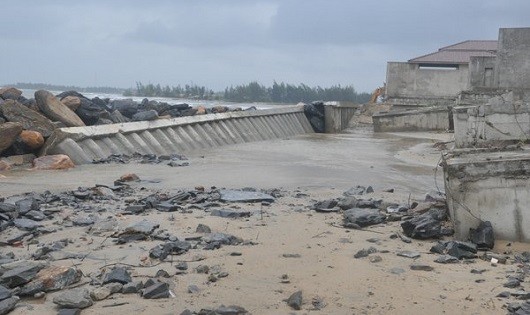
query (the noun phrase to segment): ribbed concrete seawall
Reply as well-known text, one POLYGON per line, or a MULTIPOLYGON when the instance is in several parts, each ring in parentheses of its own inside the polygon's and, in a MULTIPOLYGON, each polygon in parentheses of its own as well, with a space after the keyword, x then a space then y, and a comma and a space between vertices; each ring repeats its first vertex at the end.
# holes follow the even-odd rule
POLYGON ((290 137, 295 135, 314 132, 301 106, 289 106, 273 109, 213 114, 117 124, 80 127, 63 128, 59 129, 48 139, 41 154, 67 154, 76 164, 84 164, 89 163, 96 159, 106 158, 112 154, 132 154, 136 152, 143 154, 154 154, 161 155, 184 152, 196 149, 210 148, 227 145, 248 142, 290 137))

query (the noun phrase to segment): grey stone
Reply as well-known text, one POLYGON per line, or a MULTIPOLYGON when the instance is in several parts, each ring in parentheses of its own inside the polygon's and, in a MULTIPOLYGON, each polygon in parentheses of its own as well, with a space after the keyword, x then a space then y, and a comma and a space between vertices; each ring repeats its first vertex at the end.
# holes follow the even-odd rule
POLYGON ((36 221, 41 221, 45 219, 46 217, 43 212, 34 210, 30 210, 32 211, 28 211, 24 216, 29 219, 36 221))
POLYGON ((14 309, 19 300, 20 299, 16 296, 13 296, 0 301, 0 315, 8 314, 10 311, 14 309))
POLYGON ((210 234, 203 235, 202 240, 207 243, 218 242, 221 244, 226 245, 236 245, 241 243, 242 241, 241 239, 235 236, 229 234, 221 233, 210 233, 210 234))
POLYGON ((458 258, 455 257, 450 255, 441 255, 435 259, 434 262, 440 263, 442 264, 457 263, 459 262, 458 258))
POLYGON ((72 223, 76 226, 88 226, 94 224, 95 221, 94 220, 91 216, 75 216, 75 217, 71 219, 72 223))
POLYGON ((124 233, 139 233, 148 235, 152 233, 155 229, 159 227, 159 223, 149 221, 144 219, 142 221, 131 224, 124 228, 124 233))
POLYGON ((0 286, 0 301, 8 298, 12 296, 12 294, 10 290, 5 287, 1 285, 0 286))
POLYGON ((398 275, 404 273, 405 271, 404 269, 397 267, 395 267, 390 269, 390 273, 398 275))
POLYGON ((200 292, 200 288, 199 290, 198 286, 194 285, 189 285, 188 288, 188 293, 193 294, 200 292))
POLYGON ((39 204, 35 198, 33 197, 29 197, 22 199, 15 202, 15 205, 19 214, 21 214, 26 215, 29 211, 33 210, 35 211, 39 210, 39 204))
POLYGON ((373 263, 377 263, 382 261, 382 257, 378 255, 373 255, 375 256, 370 256, 369 259, 370 262, 373 263))
POLYGON ((361 258, 366 257, 371 254, 377 252, 377 249, 373 247, 368 247, 370 248, 364 249, 359 250, 355 255, 354 253, 354 258, 361 258))
POLYGON ((373 192, 373 188, 370 186, 367 187, 358 185, 359 186, 353 187, 343 193, 343 195, 348 196, 362 195, 366 193, 370 193, 373 192))
POLYGON ((411 270, 420 271, 432 271, 435 269, 432 266, 419 264, 414 264, 409 266, 411 270))
POLYGON ((188 266, 187 262, 178 262, 175 266, 176 269, 182 271, 188 270, 188 266))
POLYGON ((30 219, 24 218, 19 218, 12 221, 17 228, 30 231, 33 230, 34 230, 39 227, 43 225, 42 224, 36 221, 30 219))
POLYGON ((124 285, 120 283, 116 282, 112 283, 109 283, 104 286, 110 290, 111 294, 117 293, 122 291, 124 285))
POLYGON ((0 284, 4 285, 10 288, 13 288, 27 283, 31 281, 43 267, 42 265, 23 265, 7 271, 0 277, 0 284))
POLYGON ((268 202, 272 202, 276 199, 273 196, 259 192, 250 191, 230 190, 220 190, 220 200, 227 202, 259 202, 264 201, 268 202))
POLYGON ((208 265, 200 265, 195 268, 195 269, 197 273, 201 274, 205 274, 209 273, 210 268, 209 267, 208 265))
POLYGON ((180 255, 186 253, 191 247, 191 243, 184 241, 175 241, 173 242, 167 242, 163 244, 160 244, 152 248, 149 252, 149 256, 152 258, 163 260, 170 255, 180 255))
POLYGON ((513 278, 509 278, 507 282, 503 284, 503 287, 510 288, 516 288, 520 286, 520 280, 513 278))
POLYGON ((233 305, 227 306, 222 305, 215 310, 215 314, 224 315, 243 315, 248 314, 248 310, 247 312, 243 307, 233 305))
POLYGON ((155 275, 155 277, 160 278, 158 277, 169 278, 171 277, 169 273, 166 271, 162 269, 160 269, 160 271, 159 269, 155 275))
POLYGON ((53 302, 61 307, 66 308, 73 308, 73 309, 77 308, 84 309, 94 304, 90 296, 88 289, 84 288, 75 288, 67 291, 63 291, 58 295, 53 298, 53 302))
POLYGON ((81 309, 75 308, 62 308, 61 310, 60 308, 57 314, 58 315, 80 315, 81 313, 81 309))
POLYGON ((139 112, 133 115, 131 119, 133 120, 131 121, 146 121, 155 120, 159 118, 156 110, 147 110, 149 111, 145 111, 139 112))
POLYGON ((99 287, 94 289, 90 292, 90 296, 94 301, 98 301, 103 300, 110 296, 112 294, 110 289, 106 287, 99 287))
POLYGON ((143 287, 143 283, 140 281, 136 281, 134 282, 130 282, 126 284, 124 284, 122 289, 122 293, 127 294, 134 293, 138 293, 143 287))
POLYGON ((205 224, 199 223, 196 229, 196 233, 211 233, 211 228, 205 224))
POLYGON ((104 284, 117 282, 118 283, 124 284, 128 283, 132 281, 131 277, 129 273, 125 267, 115 266, 115 267, 108 271, 103 275, 102 282, 104 284))
POLYGON ((292 308, 296 310, 300 310, 302 305, 303 301, 302 291, 297 291, 290 295, 290 296, 287 300, 287 304, 292 308))
POLYGON ((385 221, 385 216, 375 209, 354 208, 345 211, 343 215, 343 223, 345 227, 354 227, 358 226, 360 227, 364 227, 381 223, 385 221))
POLYGON ((237 218, 248 217, 252 216, 250 211, 241 211, 229 209, 215 209, 211 210, 211 216, 217 216, 225 218, 237 218))
POLYGON ((397 252, 397 256, 405 257, 414 259, 419 257, 421 256, 419 252, 414 251, 410 251, 404 250, 406 251, 401 251, 397 252))
POLYGON ((167 298, 170 296, 169 289, 169 284, 162 282, 158 282, 148 287, 143 290, 142 297, 146 299, 152 299, 167 298))

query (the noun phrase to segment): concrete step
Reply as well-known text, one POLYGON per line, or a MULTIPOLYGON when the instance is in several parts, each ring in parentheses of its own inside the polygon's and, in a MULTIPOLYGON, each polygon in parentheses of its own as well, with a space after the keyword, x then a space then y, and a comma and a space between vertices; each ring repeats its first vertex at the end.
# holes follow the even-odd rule
POLYGON ((283 106, 278 108, 263 110, 233 112, 147 121, 95 126, 62 128, 54 132, 48 139, 41 154, 68 154, 76 164, 90 163, 95 159, 101 159, 106 158, 112 154, 131 154, 135 153, 163 155, 168 154, 180 154, 193 150, 211 148, 241 143, 291 137, 300 134, 314 132, 304 113, 302 106, 283 106))

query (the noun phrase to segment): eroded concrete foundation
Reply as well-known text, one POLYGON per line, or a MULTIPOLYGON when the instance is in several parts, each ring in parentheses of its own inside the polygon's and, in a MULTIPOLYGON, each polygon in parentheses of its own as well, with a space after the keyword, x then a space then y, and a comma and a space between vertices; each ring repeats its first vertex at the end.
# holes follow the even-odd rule
POLYGON ((448 206, 455 229, 456 237, 463 240, 468 238, 470 228, 476 228, 481 221, 491 221, 496 238, 504 240, 530 242, 530 210, 528 206, 530 202, 530 149, 524 149, 508 151, 479 149, 466 149, 454 150, 443 155, 444 180, 448 206))

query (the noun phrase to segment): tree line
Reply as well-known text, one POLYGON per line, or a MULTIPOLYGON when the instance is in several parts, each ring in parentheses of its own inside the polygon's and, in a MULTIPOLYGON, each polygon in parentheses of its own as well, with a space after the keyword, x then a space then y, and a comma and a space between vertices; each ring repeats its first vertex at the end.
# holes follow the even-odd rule
POLYGON ((275 80, 271 87, 267 87, 254 81, 247 84, 227 87, 223 92, 216 92, 203 86, 193 85, 186 85, 183 87, 179 85, 170 87, 169 85, 163 86, 159 84, 143 84, 137 81, 135 90, 129 89, 124 92, 125 96, 166 97, 208 100, 221 100, 235 102, 258 102, 289 103, 320 101, 348 101, 356 103, 364 103, 369 101, 370 97, 369 93, 357 93, 352 85, 345 86, 337 85, 329 87, 311 87, 303 83, 296 85, 282 82, 278 84, 275 80))
POLYGON ((170 87, 169 85, 163 86, 159 84, 154 85, 150 83, 145 85, 140 82, 136 82, 136 90, 130 89, 126 90, 123 94, 125 96, 134 96, 157 97, 165 97, 182 98, 191 99, 210 100, 215 98, 215 94, 212 90, 205 87, 192 84, 191 86, 187 84, 183 87, 179 85, 170 87))
POLYGON ((116 94, 120 94, 124 93, 125 89, 121 88, 102 86, 104 87, 82 87, 71 85, 61 85, 41 83, 22 83, 20 82, 18 83, 6 85, 21 89, 27 89, 38 90, 40 89, 56 91, 73 91, 89 93, 101 93, 116 94))

